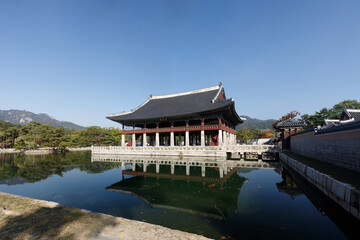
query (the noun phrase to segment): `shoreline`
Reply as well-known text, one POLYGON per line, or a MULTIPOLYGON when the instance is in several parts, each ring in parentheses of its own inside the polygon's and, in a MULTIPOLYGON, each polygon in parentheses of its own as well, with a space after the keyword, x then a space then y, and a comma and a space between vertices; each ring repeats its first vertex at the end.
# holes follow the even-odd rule
POLYGON ((49 201, 41 200, 0 192, 0 238, 22 239, 32 238, 53 239, 108 239, 117 240, 152 239, 159 240, 166 239, 205 240, 210 239, 203 236, 172 229, 154 224, 109 215, 101 213, 97 213, 82 209, 60 205, 59 203, 49 201))
MULTIPOLYGON (((51 154, 55 152, 54 151, 52 148, 42 148, 34 150, 17 150, 13 148, 8 148, 6 149, 0 149, 0 154, 13 153, 20 153, 30 155, 51 154)), ((74 152, 87 151, 91 151, 91 147, 83 147, 79 148, 68 148, 67 147, 66 152, 74 152)))

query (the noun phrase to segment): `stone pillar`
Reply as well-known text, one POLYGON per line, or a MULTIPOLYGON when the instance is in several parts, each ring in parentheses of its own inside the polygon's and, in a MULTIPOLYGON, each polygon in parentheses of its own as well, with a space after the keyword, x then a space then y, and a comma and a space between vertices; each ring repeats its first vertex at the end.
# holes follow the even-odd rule
POLYGON ((122 134, 121 145, 123 147, 125 147, 125 134, 122 134))
POLYGON ((126 170, 125 169, 125 162, 122 162, 121 165, 122 171, 126 170))
POLYGON ((223 136, 222 141, 223 141, 223 145, 226 145, 226 131, 221 131, 223 132, 223 136))
POLYGON ((223 178, 223 168, 221 167, 219 167, 219 172, 220 178, 223 178))
POLYGON ((147 145, 147 137, 146 133, 143 133, 143 147, 146 147, 147 145))
POLYGON ((201 146, 205 146, 205 134, 204 130, 201 130, 201 146))
POLYGON ((174 136, 174 132, 170 132, 170 146, 172 146, 173 148, 174 144, 174 140, 175 140, 174 136))
POLYGON ((157 131, 155 138, 156 138, 155 141, 155 146, 158 147, 159 145, 159 134, 157 131))
POLYGON ((136 147, 136 134, 133 133, 132 136, 132 147, 136 147))
POLYGON ((185 134, 185 146, 189 146, 190 145, 189 140, 189 131, 186 131, 185 134))
POLYGON ((222 146, 223 140, 222 135, 222 131, 223 130, 219 129, 218 134, 218 145, 221 146, 222 146))
POLYGON ((146 172, 147 170, 147 163, 145 161, 143 164, 143 172, 146 172))
POLYGON ((132 164, 132 171, 136 171, 136 163, 135 160, 132 164))

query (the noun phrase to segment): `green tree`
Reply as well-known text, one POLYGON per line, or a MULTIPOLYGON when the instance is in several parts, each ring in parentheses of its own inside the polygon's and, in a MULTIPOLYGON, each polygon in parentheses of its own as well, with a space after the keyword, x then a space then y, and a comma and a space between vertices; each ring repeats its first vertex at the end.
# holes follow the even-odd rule
POLYGON ((244 128, 237 131, 237 140, 239 140, 243 143, 247 143, 247 141, 252 139, 252 134, 251 130, 247 129, 248 128, 244 128))
POLYGON ((15 149, 20 150, 27 150, 28 148, 23 138, 17 138, 14 145, 15 149))
POLYGON ((341 115, 343 110, 346 109, 360 109, 360 102, 359 102, 356 100, 345 100, 333 106, 332 110, 333 114, 332 118, 339 119, 341 115))
POLYGON ((331 109, 323 108, 319 111, 316 111, 314 115, 305 114, 301 116, 301 119, 306 123, 308 128, 311 127, 317 127, 317 126, 322 124, 322 122, 326 119, 339 119, 344 109, 360 109, 360 103, 356 100, 346 100, 334 105, 331 109))
POLYGON ((251 134, 251 139, 257 140, 255 141, 258 142, 258 139, 261 138, 262 134, 261 130, 256 128, 254 129, 252 129, 250 130, 251 134))
POLYGON ((64 151, 66 147, 64 143, 65 132, 64 127, 63 128, 62 126, 58 128, 53 130, 52 131, 49 138, 49 143, 47 144, 55 150, 59 150, 64 151))

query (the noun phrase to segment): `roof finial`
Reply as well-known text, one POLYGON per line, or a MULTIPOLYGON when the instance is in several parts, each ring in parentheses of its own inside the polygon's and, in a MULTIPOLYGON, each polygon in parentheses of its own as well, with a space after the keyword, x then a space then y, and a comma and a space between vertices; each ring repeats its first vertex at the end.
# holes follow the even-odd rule
POLYGON ((222 86, 222 82, 219 82, 219 86, 221 87, 222 86))
POLYGON ((150 94, 150 98, 152 98, 152 94, 150 94))

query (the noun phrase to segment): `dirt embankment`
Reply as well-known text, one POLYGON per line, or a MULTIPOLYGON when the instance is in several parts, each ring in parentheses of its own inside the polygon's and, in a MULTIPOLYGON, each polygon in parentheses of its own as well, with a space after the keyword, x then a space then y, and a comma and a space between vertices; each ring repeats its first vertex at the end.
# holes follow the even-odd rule
POLYGON ((0 193, 0 239, 83 239, 89 240, 93 239, 114 240, 118 239, 125 240, 145 239, 158 240, 162 239, 201 240, 209 239, 202 236, 179 231, 156 225, 151 224, 98 213, 93 213, 88 211, 70 207, 62 206, 57 203, 22 197, 4 193, 0 193))

